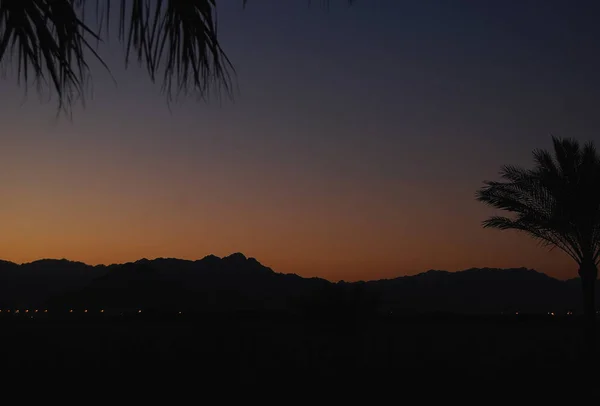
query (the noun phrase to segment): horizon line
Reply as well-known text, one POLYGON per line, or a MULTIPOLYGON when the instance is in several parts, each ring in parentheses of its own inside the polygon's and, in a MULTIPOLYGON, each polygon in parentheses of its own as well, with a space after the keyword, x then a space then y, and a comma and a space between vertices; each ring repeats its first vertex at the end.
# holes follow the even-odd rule
POLYGON ((578 279, 578 276, 570 278, 558 278, 547 274, 534 268, 529 268, 524 266, 518 267, 501 268, 485 266, 483 267, 473 267, 452 271, 441 269, 431 269, 411 274, 398 275, 392 278, 348 280, 342 279, 336 280, 332 280, 319 276, 306 277, 295 273, 287 273, 279 272, 270 267, 266 266, 255 257, 245 255, 244 253, 237 251, 228 255, 220 256, 213 254, 208 254, 200 258, 194 259, 189 259, 173 257, 165 257, 163 256, 151 258, 143 257, 136 260, 120 262, 91 264, 83 261, 73 260, 65 258, 51 258, 45 257, 30 261, 18 262, 7 260, 0 258, 0 262, 6 262, 21 266, 43 261, 65 261, 73 263, 79 263, 91 267, 103 267, 118 266, 142 261, 171 260, 193 262, 197 262, 205 259, 209 257, 215 257, 221 260, 236 255, 241 255, 247 260, 254 260, 263 266, 272 270, 273 272, 284 275, 295 275, 307 279, 322 279, 334 283, 346 282, 350 283, 380 281, 391 280, 399 278, 421 275, 430 272, 437 272, 458 273, 473 270, 523 270, 532 271, 546 276, 559 281, 568 281, 574 279, 578 279))

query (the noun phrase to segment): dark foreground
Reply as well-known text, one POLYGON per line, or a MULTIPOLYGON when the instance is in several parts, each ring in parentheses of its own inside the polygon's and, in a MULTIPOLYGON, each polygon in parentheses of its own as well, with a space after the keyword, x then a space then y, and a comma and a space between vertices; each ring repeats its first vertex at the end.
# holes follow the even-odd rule
POLYGON ((490 379, 511 377, 550 376, 555 379, 565 373, 579 370, 581 334, 578 320, 573 317, 552 318, 498 317, 439 317, 381 318, 358 321, 320 320, 279 316, 209 316, 160 318, 136 316, 115 317, 66 317, 55 319, 48 318, 0 317, 1 363, 5 369, 36 370, 68 368, 83 373, 112 370, 170 375, 181 373, 199 378, 249 383, 289 381, 312 382, 346 382, 383 381, 405 377, 420 379, 443 379, 451 377, 486 377, 490 379))

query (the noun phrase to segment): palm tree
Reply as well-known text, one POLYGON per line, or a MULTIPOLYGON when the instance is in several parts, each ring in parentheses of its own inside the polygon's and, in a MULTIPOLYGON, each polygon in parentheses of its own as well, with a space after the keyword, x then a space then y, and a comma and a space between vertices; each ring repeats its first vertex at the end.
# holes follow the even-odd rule
MULTIPOLYGON (((216 16, 217 6, 216 0, 0 0, 0 60, 4 68, 9 64, 17 64, 18 82, 27 88, 31 81, 40 89, 47 87, 56 92, 60 108, 68 108, 76 101, 84 102, 85 89, 90 78, 89 59, 96 59, 108 69, 101 57, 97 52, 99 43, 109 36, 111 28, 111 16, 117 15, 118 39, 125 45, 125 66, 129 65, 132 58, 136 59, 138 64, 145 67, 152 81, 160 80, 168 100, 182 93, 193 93, 205 99, 215 87, 231 96, 233 67, 218 41, 216 16), (96 15, 93 19, 85 17, 90 14, 96 15)), ((240 0, 240 4, 246 6, 247 0, 240 0)))
POLYGON ((525 232, 546 246, 561 249, 577 262, 582 286, 584 317, 586 329, 586 348, 592 354, 594 350, 595 334, 595 290, 600 254, 600 158, 593 143, 587 143, 582 146, 575 140, 552 137, 554 153, 543 150, 533 150, 534 165, 533 169, 525 169, 508 165, 503 167, 501 171, 502 181, 485 181, 485 186, 477 192, 477 199, 493 207, 513 213, 513 218, 494 216, 484 221, 482 226, 501 230, 512 229, 525 232))

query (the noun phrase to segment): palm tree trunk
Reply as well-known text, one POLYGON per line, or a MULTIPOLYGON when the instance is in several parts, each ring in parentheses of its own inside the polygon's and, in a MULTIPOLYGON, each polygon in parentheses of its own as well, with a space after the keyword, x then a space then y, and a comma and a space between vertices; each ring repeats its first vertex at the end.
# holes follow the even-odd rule
POLYGON ((595 289, 598 271, 597 267, 593 261, 586 261, 581 266, 579 270, 582 286, 584 313, 584 341, 585 339, 584 354, 587 362, 593 362, 595 356, 596 328, 596 314, 595 293, 595 289))

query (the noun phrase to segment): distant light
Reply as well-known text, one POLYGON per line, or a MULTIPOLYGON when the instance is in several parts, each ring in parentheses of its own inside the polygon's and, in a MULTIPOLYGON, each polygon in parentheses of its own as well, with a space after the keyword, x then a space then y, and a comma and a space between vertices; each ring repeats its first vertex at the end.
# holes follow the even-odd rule
POLYGON ((86 309, 85 308, 84 313, 87 313, 89 311, 86 309))
POLYGON ((100 309, 100 313, 104 313, 104 312, 103 308, 101 311, 100 309))
POLYGON ((138 313, 141 313, 142 311, 143 310, 138 310, 138 313))
POLYGON ((518 311, 514 314, 518 315, 520 313, 518 311))
POLYGON ((71 309, 70 308, 69 313, 73 313, 73 309, 71 309))
POLYGON ((37 313, 38 311, 38 309, 35 309, 34 312, 37 313))
POLYGON ((551 316, 555 316, 555 313, 553 312, 552 311, 551 316))
POLYGON ((10 313, 11 311, 12 310, 8 309, 7 312, 10 313))
POLYGON ((25 313, 28 313, 30 311, 27 309, 26 308, 25 313))
POLYGON ((47 313, 49 311, 46 309, 45 308, 44 313, 47 313))
POLYGON ((15 313, 20 313, 19 309, 17 309, 16 308, 15 313))
POLYGON ((182 313, 183 312, 179 311, 178 314, 181 315, 182 313))

